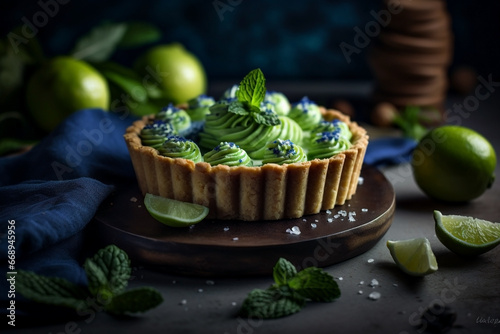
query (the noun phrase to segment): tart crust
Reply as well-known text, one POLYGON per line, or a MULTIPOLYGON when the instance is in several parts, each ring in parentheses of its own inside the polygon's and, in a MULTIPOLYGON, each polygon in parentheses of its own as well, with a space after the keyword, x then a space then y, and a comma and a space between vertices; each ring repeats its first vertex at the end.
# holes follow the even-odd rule
POLYGON ((126 131, 124 138, 129 151, 140 189, 144 196, 147 193, 203 205, 209 208, 209 219, 254 221, 296 218, 326 210, 345 203, 356 191, 365 153, 368 143, 368 136, 365 130, 355 122, 351 122, 349 117, 336 110, 321 108, 323 118, 328 121, 338 119, 347 123, 352 134, 351 148, 328 159, 317 159, 305 162, 280 165, 270 163, 259 167, 217 165, 213 166, 205 162, 194 163, 190 160, 180 158, 174 159, 160 155, 156 149, 141 144, 140 133, 142 129, 153 116, 147 116, 133 123, 126 131))

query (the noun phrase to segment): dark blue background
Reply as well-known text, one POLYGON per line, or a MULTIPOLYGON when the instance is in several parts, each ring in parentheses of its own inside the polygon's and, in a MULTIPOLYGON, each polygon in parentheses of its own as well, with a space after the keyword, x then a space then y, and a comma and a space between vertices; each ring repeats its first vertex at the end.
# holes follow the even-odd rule
MULTIPOLYGON (((363 80, 372 78, 366 59, 366 47, 359 55, 352 54, 352 61, 348 64, 339 46, 342 41, 353 45, 354 27, 364 28, 367 22, 374 20, 369 11, 380 9, 382 1, 302 1, 284 0, 262 1, 238 0, 220 0, 230 8, 220 16, 215 7, 213 0, 141 1, 64 0, 67 4, 59 5, 58 11, 39 32, 37 36, 44 46, 44 51, 50 55, 69 53, 77 38, 94 26, 104 21, 119 22, 133 20, 148 21, 158 26, 163 32, 162 43, 178 41, 199 57, 206 69, 210 80, 239 79, 251 69, 260 67, 268 79, 292 79, 363 80)), ((448 1, 448 7, 453 19, 453 31, 455 35, 455 54, 453 66, 470 65, 483 75, 499 73, 500 2, 496 0, 477 1, 448 1)), ((35 14, 42 9, 38 1, 2 1, 0 26, 3 37, 16 26, 23 24, 22 17, 32 20, 35 14)), ((115 60, 129 65, 142 49, 115 53, 115 60)), ((44 3, 57 0, 40 0, 44 3)))

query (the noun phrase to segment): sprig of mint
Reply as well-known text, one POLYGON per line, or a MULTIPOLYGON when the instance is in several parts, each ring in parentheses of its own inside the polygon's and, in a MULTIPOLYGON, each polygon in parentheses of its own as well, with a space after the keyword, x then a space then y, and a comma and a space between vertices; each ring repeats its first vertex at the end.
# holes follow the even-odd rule
POLYGON ((393 120, 393 123, 397 125, 403 131, 403 135, 418 141, 428 132, 428 129, 421 124, 421 108, 414 106, 407 106, 401 113, 396 115, 393 120))
POLYGON ((119 315, 144 312, 157 306, 163 301, 161 294, 155 289, 148 287, 142 287, 126 290, 131 271, 129 258, 125 252, 114 245, 109 245, 96 253, 92 258, 88 258, 83 265, 88 281, 88 287, 80 286, 61 278, 55 277, 48 277, 36 274, 30 271, 18 270, 16 276, 16 285, 17 291, 27 298, 40 303, 71 308, 78 310, 84 310, 96 302, 101 303, 105 311, 112 314, 119 315))
POLYGON ((270 126, 279 125, 281 121, 276 113, 268 112, 261 110, 261 105, 265 98, 266 93, 265 78, 259 67, 249 72, 240 83, 236 92, 236 96, 237 100, 230 103, 228 109, 228 111, 235 114, 244 116, 249 115, 259 124, 270 126))
POLYGON ((273 268, 273 276, 275 283, 267 289, 255 289, 250 292, 244 301, 240 310, 240 315, 248 317, 255 317, 266 319, 284 317, 299 312, 306 304, 307 300, 318 302, 331 302, 340 296, 340 290, 333 277, 321 269, 316 267, 310 267, 298 272, 292 263, 281 257, 273 268))

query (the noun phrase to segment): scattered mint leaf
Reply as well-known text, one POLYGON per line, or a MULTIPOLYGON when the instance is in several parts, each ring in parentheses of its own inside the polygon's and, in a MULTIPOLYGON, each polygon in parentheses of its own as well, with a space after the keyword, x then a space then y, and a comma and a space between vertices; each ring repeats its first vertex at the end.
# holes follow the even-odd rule
POLYGON ((265 84, 265 78, 261 70, 258 68, 253 70, 246 75, 241 82, 237 91, 236 92, 236 96, 239 102, 246 102, 250 105, 252 105, 260 108, 260 104, 264 101, 266 91, 265 84))
MULTIPOLYGON (((126 253, 114 245, 110 245, 98 251, 92 258, 86 260, 84 266, 89 284, 88 289, 74 284, 62 278, 45 277, 28 271, 18 270, 15 280, 17 289, 23 296, 36 302, 73 308, 79 310, 89 308, 88 299, 92 303, 99 302, 108 313, 119 314, 144 312, 159 305, 163 300, 162 296, 156 289, 149 287, 142 287, 125 291, 130 275, 130 261, 126 253)), ((7 274, 7 279, 12 278, 7 274)))
POLYGON ((84 264, 84 268, 89 282, 89 289, 94 295, 107 290, 113 294, 117 294, 124 290, 128 283, 131 271, 129 258, 125 252, 114 245, 110 245, 100 250, 91 258, 86 260, 84 264))
POLYGON ((276 264, 273 269, 273 277, 275 282, 278 286, 282 285, 286 285, 290 279, 297 275, 297 271, 294 265, 290 262, 283 258, 280 258, 276 264))
POLYGON ((258 289, 251 291, 243 303, 241 310, 241 315, 249 317, 256 317, 266 319, 277 318, 284 317, 298 312, 305 306, 305 299, 287 286, 283 286, 278 288, 271 288, 266 290, 258 289))
POLYGON ((157 306, 163 302, 163 297, 157 290, 149 287, 140 287, 123 292, 113 297, 113 299, 108 304, 104 305, 107 312, 119 315, 130 313, 135 313, 144 312, 157 306))
POLYGON ((71 56, 77 59, 93 62, 101 62, 109 59, 127 31, 127 25, 124 23, 114 24, 116 23, 105 23, 94 28, 78 40, 74 48, 71 52, 71 56))
POLYGON ((78 309, 86 307, 86 299, 88 296, 87 288, 79 286, 61 278, 40 276, 30 271, 18 270, 15 279, 16 290, 25 297, 34 301, 41 303, 78 309))
POLYGON ((313 301, 324 302, 330 302, 339 297, 340 295, 340 291, 336 282, 332 276, 319 268, 315 267, 310 267, 301 271, 288 282, 289 286, 295 290, 304 297, 313 301))
POLYGON ((244 105, 242 102, 236 101, 232 101, 228 106, 228 112, 234 113, 235 114, 244 116, 249 114, 249 111, 246 110, 244 105))
POLYGON ((311 267, 298 272, 292 263, 281 257, 273 268, 273 276, 275 283, 265 290, 259 289, 252 290, 242 304, 240 311, 240 315, 251 317, 257 317, 265 319, 275 318, 287 316, 297 312, 304 307, 307 300, 322 302, 331 302, 340 296, 340 291, 333 277, 319 268, 311 267))

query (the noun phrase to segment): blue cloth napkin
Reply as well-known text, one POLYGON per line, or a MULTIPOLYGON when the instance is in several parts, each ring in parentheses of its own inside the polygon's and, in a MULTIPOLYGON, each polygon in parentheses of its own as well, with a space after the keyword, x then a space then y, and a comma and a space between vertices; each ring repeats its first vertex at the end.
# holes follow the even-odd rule
POLYGON ((364 159, 364 164, 380 167, 399 164, 409 162, 414 149, 418 142, 413 139, 404 137, 388 137, 384 138, 370 139, 364 159))
MULTIPOLYGON (((0 158, 0 266, 6 271, 14 271, 18 269, 31 270, 43 275, 62 277, 78 284, 86 284, 86 277, 81 266, 82 231, 91 220, 102 201, 111 193, 116 185, 125 182, 135 182, 135 175, 123 137, 125 130, 135 119, 97 109, 86 109, 73 114, 50 134, 28 152, 18 156, 0 158), (8 225, 15 225, 15 264, 13 268, 8 267, 8 225)), ((6 280, 2 278, 0 285, 2 291, 7 291, 6 280)), ((7 293, 3 293, 0 298, 7 299, 7 293)))

